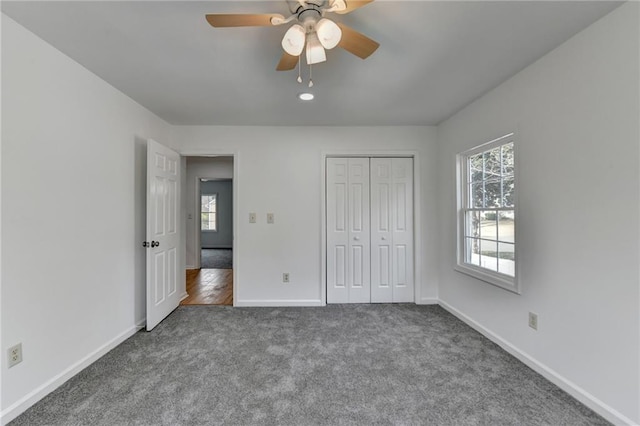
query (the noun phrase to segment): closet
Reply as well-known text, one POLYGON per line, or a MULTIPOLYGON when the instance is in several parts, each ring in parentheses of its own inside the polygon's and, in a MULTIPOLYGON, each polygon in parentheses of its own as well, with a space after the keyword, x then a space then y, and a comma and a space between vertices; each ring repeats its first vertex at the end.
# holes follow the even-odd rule
POLYGON ((413 158, 326 158, 327 281, 327 303, 401 303, 414 301, 413 249, 413 158))

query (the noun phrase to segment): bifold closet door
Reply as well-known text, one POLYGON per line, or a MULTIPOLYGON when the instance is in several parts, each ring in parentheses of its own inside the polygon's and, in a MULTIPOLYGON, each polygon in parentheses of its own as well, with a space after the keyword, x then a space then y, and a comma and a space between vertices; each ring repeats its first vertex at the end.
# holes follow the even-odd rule
POLYGON ((413 160, 409 158, 372 158, 370 163, 371 213, 371 303, 401 303, 414 301, 413 254, 413 160))
POLYGON ((369 303, 371 295, 370 282, 370 178, 368 158, 328 158, 326 167, 327 229, 327 303, 369 303))

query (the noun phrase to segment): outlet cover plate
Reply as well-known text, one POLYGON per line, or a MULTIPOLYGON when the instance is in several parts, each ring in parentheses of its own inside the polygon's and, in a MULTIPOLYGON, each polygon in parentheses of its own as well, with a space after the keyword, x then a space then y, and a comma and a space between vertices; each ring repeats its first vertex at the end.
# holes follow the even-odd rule
POLYGON ((19 344, 13 346, 8 349, 8 368, 10 368, 22 362, 22 348, 21 343, 17 343, 19 344))

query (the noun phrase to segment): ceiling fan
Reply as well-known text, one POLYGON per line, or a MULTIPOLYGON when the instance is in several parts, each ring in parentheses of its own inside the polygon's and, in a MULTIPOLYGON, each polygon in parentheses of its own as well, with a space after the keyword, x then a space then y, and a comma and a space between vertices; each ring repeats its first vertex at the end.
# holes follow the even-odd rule
POLYGON ((379 46, 377 42, 341 23, 336 23, 324 16, 330 13, 346 14, 371 2, 374 0, 287 0, 292 15, 286 18, 280 14, 206 14, 206 20, 214 27, 277 26, 295 22, 286 32, 282 40, 282 47, 284 51, 276 69, 280 71, 293 70, 298 63, 301 55, 306 46, 306 61, 308 65, 316 64, 326 61, 325 49, 331 49, 338 46, 363 59, 371 55, 379 46))

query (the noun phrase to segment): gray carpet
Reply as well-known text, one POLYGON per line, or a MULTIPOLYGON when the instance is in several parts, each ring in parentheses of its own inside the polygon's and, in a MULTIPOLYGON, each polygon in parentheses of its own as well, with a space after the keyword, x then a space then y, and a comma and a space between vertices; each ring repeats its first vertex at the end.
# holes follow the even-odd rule
POLYGON ((201 249, 201 268, 208 269, 232 269, 232 249, 201 249))
POLYGON ((152 332, 139 332, 48 396, 14 421, 12 425, 448 425, 603 425, 607 422, 438 306, 394 305, 334 305, 321 308, 243 308, 196 306, 180 307, 152 332))

